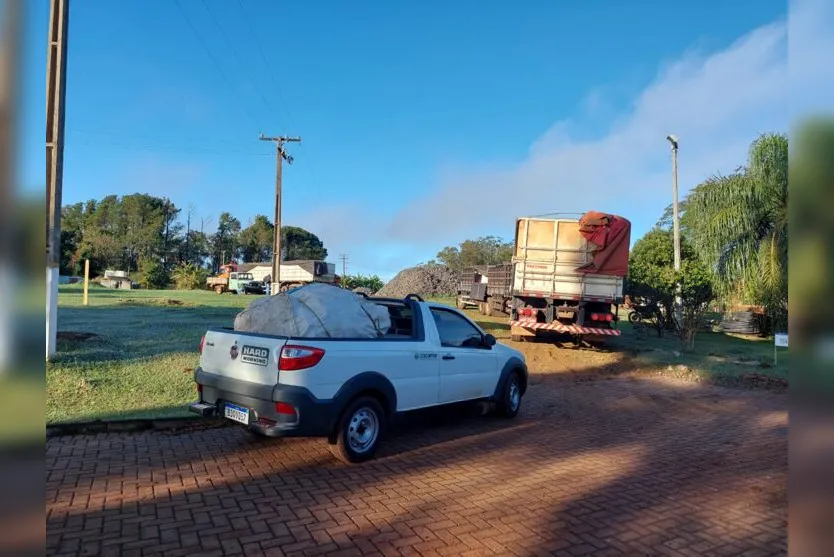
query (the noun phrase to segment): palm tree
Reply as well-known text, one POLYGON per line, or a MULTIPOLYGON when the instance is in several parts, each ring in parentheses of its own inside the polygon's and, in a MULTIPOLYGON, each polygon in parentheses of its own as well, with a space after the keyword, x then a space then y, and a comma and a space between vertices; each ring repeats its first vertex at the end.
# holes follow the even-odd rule
POLYGON ((785 134, 762 134, 750 146, 748 165, 727 176, 714 176, 695 188, 688 197, 684 218, 695 245, 704 261, 713 269, 719 290, 725 298, 735 297, 753 303, 764 305, 768 314, 780 325, 785 321, 787 314, 788 215, 787 209, 788 187, 788 140, 785 134))

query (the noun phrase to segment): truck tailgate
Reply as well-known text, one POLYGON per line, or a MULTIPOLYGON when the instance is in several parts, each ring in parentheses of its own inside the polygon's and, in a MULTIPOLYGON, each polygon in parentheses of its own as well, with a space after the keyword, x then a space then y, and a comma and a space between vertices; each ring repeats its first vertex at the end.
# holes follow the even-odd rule
POLYGON ((278 378, 278 361, 281 350, 286 343, 286 338, 268 337, 221 331, 211 330, 206 333, 200 359, 200 367, 206 372, 221 376, 263 385, 276 385, 278 378))

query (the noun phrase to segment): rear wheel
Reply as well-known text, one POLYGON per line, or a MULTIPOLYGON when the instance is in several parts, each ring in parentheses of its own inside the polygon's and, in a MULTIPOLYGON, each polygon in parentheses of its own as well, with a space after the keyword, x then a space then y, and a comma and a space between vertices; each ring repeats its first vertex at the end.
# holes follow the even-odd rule
POLYGON ((488 316, 492 316, 493 314, 492 302, 491 300, 487 300, 484 304, 484 315, 488 316))
POLYGON ((462 298, 459 294, 456 299, 456 305, 457 309, 464 309, 465 304, 464 303, 462 298))
POLYGON ((220 285, 216 285, 214 288, 215 293, 218 294, 222 294, 223 292, 223 287, 220 285))
POLYGON ((343 415, 338 427, 336 442, 331 448, 335 456, 346 463, 359 463, 370 459, 374 456, 384 429, 384 423, 385 415, 381 405, 376 399, 369 397, 360 397, 349 405, 343 415))

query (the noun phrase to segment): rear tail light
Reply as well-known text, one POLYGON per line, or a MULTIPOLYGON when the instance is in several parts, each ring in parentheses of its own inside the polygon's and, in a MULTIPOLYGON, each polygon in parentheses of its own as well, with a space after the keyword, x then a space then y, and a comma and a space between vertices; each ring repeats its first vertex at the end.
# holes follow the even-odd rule
POLYGON ((276 402, 275 406, 278 414, 285 415, 290 415, 295 416, 296 412, 295 408, 290 404, 283 402, 276 402))
POLYGON ((199 353, 202 354, 205 343, 205 335, 203 335, 200 342, 199 349, 199 353))
POLYGON ((596 321, 607 321, 609 322, 613 320, 613 314, 607 313, 609 314, 603 314, 593 313, 591 314, 590 315, 590 319, 596 321))
POLYGON ((279 359, 278 368, 281 371, 292 371, 301 370, 313 367, 319 363, 324 355, 325 351, 319 348, 294 345, 286 345, 281 351, 279 359))

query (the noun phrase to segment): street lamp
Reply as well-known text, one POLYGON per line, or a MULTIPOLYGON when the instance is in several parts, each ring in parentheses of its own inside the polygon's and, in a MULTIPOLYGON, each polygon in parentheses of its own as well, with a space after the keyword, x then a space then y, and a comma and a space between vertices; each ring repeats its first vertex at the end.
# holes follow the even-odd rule
MULTIPOLYGON (((674 268, 676 272, 680 272, 681 268, 680 229, 679 220, 677 156, 678 150, 678 139, 676 135, 671 134, 666 137, 670 144, 672 153, 673 179, 673 221, 674 255, 674 268)), ((682 312, 682 302, 680 294, 680 283, 677 286, 677 295, 675 301, 675 314, 678 324, 681 324, 682 312)))

